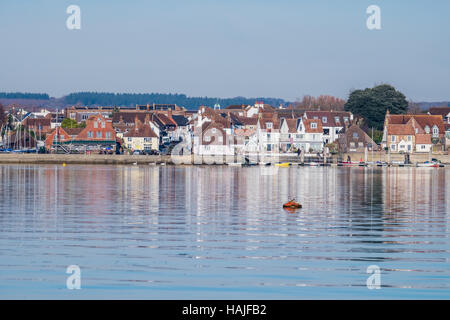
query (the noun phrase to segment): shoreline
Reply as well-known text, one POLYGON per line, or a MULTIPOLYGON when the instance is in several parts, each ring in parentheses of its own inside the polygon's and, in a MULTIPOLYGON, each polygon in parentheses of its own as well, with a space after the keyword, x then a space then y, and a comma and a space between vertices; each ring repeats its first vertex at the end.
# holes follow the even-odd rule
MULTIPOLYGON (((229 158, 218 156, 211 156, 185 155, 181 156, 161 155, 108 155, 92 154, 88 155, 84 154, 0 154, 0 164, 90 164, 113 165, 150 165, 155 164, 174 165, 178 166, 183 165, 225 165, 229 162, 229 158), (217 159, 222 159, 222 163, 213 163, 217 159)), ((368 162, 384 161, 388 162, 392 161, 396 162, 404 160, 404 155, 400 154, 390 155, 383 153, 377 153, 372 156, 368 155, 368 162)), ((285 155, 277 157, 264 157, 264 162, 278 163, 279 162, 288 162, 296 164, 301 164, 301 160, 299 156, 285 155)), ((412 167, 417 163, 421 163, 429 160, 430 156, 427 154, 412 154, 410 157, 412 167)), ((345 161, 349 155, 354 162, 364 158, 364 154, 342 154, 341 158, 345 161)), ((440 160, 442 164, 450 165, 450 155, 433 155, 432 157, 440 160)), ((338 165, 338 155, 334 155, 328 159, 328 165, 338 165)), ((243 157, 234 157, 234 162, 243 162, 243 157)), ((309 162, 305 158, 305 165, 309 162)), ((323 158, 320 163, 323 164, 323 158)))

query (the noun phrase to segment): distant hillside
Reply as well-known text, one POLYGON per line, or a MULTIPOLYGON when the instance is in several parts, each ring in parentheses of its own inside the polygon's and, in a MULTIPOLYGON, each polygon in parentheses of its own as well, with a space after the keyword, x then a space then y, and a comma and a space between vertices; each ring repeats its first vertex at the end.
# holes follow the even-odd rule
POLYGON ((24 107, 33 108, 43 107, 55 109, 73 105, 94 106, 130 106, 150 104, 176 104, 190 110, 197 110, 199 106, 203 105, 212 107, 216 104, 220 104, 223 109, 229 105, 254 104, 257 100, 273 106, 286 105, 290 103, 281 98, 263 98, 259 97, 255 98, 238 97, 230 98, 196 97, 189 97, 184 94, 170 94, 148 93, 141 94, 135 93, 131 94, 127 93, 110 93, 88 92, 78 92, 59 98, 52 98, 47 94, 21 93, 0 93, 0 101, 4 106, 19 105, 24 107))
POLYGON ((44 93, 24 93, 20 92, 10 93, 0 92, 0 99, 24 99, 43 100, 49 100, 50 98, 48 94, 44 93))
POLYGON ((439 107, 446 106, 450 106, 450 102, 449 101, 446 101, 442 102, 417 102, 421 110, 427 110, 432 107, 439 107))
POLYGON ((159 104, 176 104, 184 107, 187 109, 196 109, 202 105, 213 107, 217 102, 223 108, 229 105, 249 104, 253 104, 257 101, 262 101, 265 103, 275 106, 284 105, 287 103, 285 100, 277 98, 248 98, 242 97, 228 98, 196 97, 189 97, 184 94, 165 94, 153 93, 139 94, 117 93, 78 92, 80 93, 72 93, 62 98, 62 99, 66 105, 74 105, 79 104, 83 105, 116 106, 130 106, 150 104, 154 103, 159 104))

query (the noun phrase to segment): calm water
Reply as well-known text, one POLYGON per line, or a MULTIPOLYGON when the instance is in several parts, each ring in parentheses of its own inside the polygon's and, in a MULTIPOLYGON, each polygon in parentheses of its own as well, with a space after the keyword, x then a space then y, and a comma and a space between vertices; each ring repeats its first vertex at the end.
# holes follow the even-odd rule
POLYGON ((450 298, 450 240, 449 236, 450 190, 450 168, 279 168, 275 175, 268 175, 261 167, 242 168, 223 166, 168 167, 104 166, 31 166, 9 165, 0 167, 0 298, 38 298, 229 299, 292 299, 315 298, 357 299, 402 298, 450 298), (77 264, 81 269, 81 290, 67 290, 66 285, 66 267, 77 264), (381 290, 369 290, 366 285, 369 265, 378 265, 381 271, 381 290), (291 197, 300 200, 304 208, 293 213, 283 210, 280 205, 291 197))

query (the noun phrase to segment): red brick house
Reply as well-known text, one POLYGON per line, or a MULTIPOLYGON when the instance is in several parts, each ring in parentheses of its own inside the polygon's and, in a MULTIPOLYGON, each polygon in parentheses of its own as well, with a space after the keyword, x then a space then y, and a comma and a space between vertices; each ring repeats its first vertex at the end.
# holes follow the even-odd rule
POLYGON ((116 133, 112 126, 112 120, 106 118, 99 114, 90 116, 86 121, 86 127, 84 128, 68 129, 70 128, 65 129, 58 127, 49 134, 46 140, 46 148, 49 149, 53 146, 57 145, 66 144, 76 145, 77 146, 86 149, 95 149, 99 150, 106 147, 114 148, 116 144, 116 133))

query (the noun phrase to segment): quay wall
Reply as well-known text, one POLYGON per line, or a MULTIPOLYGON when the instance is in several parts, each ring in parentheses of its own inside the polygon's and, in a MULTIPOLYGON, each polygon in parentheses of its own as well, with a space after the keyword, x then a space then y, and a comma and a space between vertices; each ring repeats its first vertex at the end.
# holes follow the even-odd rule
MULTIPOLYGON (((0 154, 0 164, 64 164, 92 164, 129 165, 136 164, 140 165, 145 164, 158 164, 179 165, 224 163, 237 161, 242 162, 242 158, 232 161, 226 159, 228 158, 214 156, 204 157, 189 155, 178 156, 164 155, 153 155, 149 156, 141 155, 106 155, 92 154, 88 155, 82 154, 19 154, 9 153, 7 154, 0 154)), ((379 152, 372 154, 368 153, 368 161, 383 161, 387 162, 394 161, 404 161, 404 155, 400 154, 391 154, 390 156, 384 152, 379 152)), ((364 160, 364 153, 349 153, 351 154, 334 155, 328 162, 337 163, 339 157, 345 162, 350 155, 352 161, 364 160)), ((262 160, 266 162, 301 162, 301 158, 296 155, 281 155, 275 159, 268 157, 262 160)), ((431 159, 429 154, 410 154, 410 161, 413 163, 424 162, 431 159)), ((450 164, 450 156, 442 154, 433 154, 432 157, 437 159, 446 164, 450 164)), ((308 157, 305 157, 305 162, 310 161, 308 157)))

